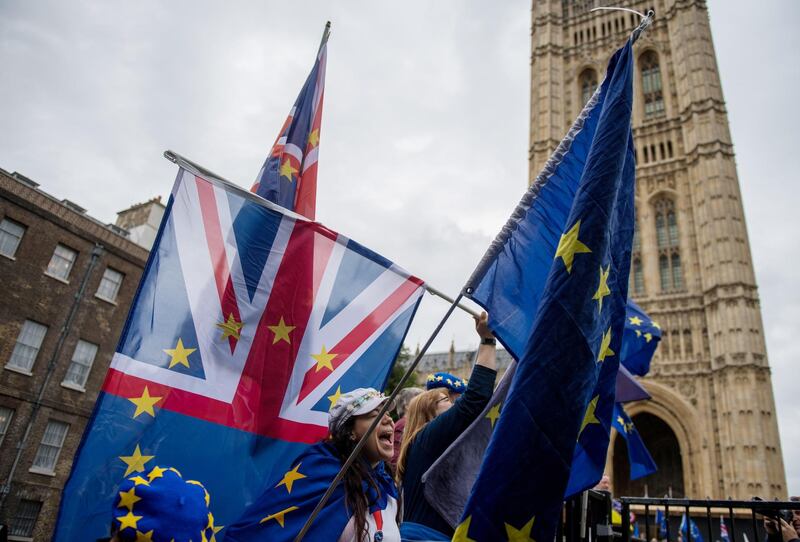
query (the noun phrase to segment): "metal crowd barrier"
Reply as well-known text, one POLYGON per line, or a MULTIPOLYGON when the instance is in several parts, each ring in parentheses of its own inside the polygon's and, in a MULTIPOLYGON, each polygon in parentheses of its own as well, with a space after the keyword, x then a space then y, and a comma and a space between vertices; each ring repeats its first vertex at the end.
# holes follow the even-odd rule
MULTIPOLYGON (((678 511, 678 517, 685 516, 694 520, 701 536, 705 537, 705 542, 714 542, 722 537, 715 533, 711 523, 717 515, 728 518, 727 528, 730 542, 749 541, 746 531, 739 538, 736 533, 743 521, 750 523, 750 531, 754 538, 754 542, 766 542, 766 536, 762 537, 764 517, 777 518, 782 510, 800 510, 800 501, 772 501, 752 500, 748 501, 732 500, 702 500, 667 498, 649 498, 621 497, 621 533, 622 542, 630 542, 632 538, 630 519, 631 506, 644 507, 644 541, 650 540, 651 508, 654 515, 656 510, 661 509, 666 519, 666 540, 673 540, 670 523, 671 511, 678 511)), ((684 542, 692 542, 692 526, 687 525, 685 536, 680 532, 684 542)), ((663 539, 658 533, 660 526, 653 521, 657 540, 663 539)), ((719 533, 719 525, 715 532, 719 533)))

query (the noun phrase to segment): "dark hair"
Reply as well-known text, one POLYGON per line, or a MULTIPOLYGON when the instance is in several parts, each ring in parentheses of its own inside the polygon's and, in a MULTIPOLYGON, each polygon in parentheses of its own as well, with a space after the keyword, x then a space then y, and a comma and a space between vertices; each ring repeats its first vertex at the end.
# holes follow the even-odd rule
MULTIPOLYGON (((361 542, 367 538, 366 521, 369 508, 375 502, 368 502, 368 494, 364 492, 363 481, 374 489, 376 495, 380 495, 381 491, 371 474, 371 468, 367 461, 359 455, 346 472, 343 481, 346 507, 353 512, 356 541, 361 542)), ((356 417, 352 416, 333 434, 329 435, 328 439, 343 465, 354 449, 358 441, 352 437, 356 417)))

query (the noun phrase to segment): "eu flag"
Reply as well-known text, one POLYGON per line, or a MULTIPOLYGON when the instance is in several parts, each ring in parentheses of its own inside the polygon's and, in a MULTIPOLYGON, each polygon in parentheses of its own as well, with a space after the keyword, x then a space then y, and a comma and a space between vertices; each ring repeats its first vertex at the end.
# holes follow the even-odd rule
MULTIPOLYGON (((92 417, 86 429, 63 495, 55 537, 57 541, 86 541, 108 536, 112 503, 122 478, 149 470, 155 465, 177 468, 186 478, 200 481, 209 490, 215 526, 229 525, 261 494, 270 480, 303 475, 305 467, 293 472, 288 463, 310 444, 326 436, 328 411, 342 393, 358 387, 382 388, 423 292, 423 283, 381 256, 322 225, 291 214, 253 194, 204 174, 180 169, 161 226, 92 417)), ((214 538, 225 538, 224 528, 214 538)))
POLYGON ((315 216, 317 173, 321 124, 323 105, 328 40, 330 23, 327 23, 320 47, 314 64, 270 152, 256 178, 251 190, 266 199, 313 220, 315 216))
POLYGON ((631 128, 632 92, 632 40, 611 58, 605 79, 487 253, 466 289, 485 306, 492 303, 484 283, 518 290, 513 295, 528 302, 507 307, 508 311, 492 312, 493 324, 530 318, 531 325, 517 337, 516 352, 522 352, 506 398, 454 540, 552 540, 570 476, 570 470, 579 437, 607 442, 614 402, 614 386, 624 325, 633 226, 634 156, 631 128), (542 251, 532 250, 533 242, 553 243, 541 215, 563 217, 553 259, 542 259, 542 251), (581 181, 573 197, 564 192, 565 175, 577 173, 581 181), (540 296, 530 296, 542 280, 545 285, 540 296))
POLYGON ((698 526, 691 518, 688 518, 688 527, 687 524, 687 516, 684 512, 680 526, 680 532, 684 541, 685 542, 689 542, 690 537, 692 542, 704 542, 704 539, 698 526))
POLYGON ((661 327, 654 321, 633 301, 629 299, 620 361, 633 375, 644 376, 649 372, 651 360, 661 339, 661 327))
POLYGON ((621 404, 616 403, 613 418, 613 426, 617 431, 620 436, 626 440, 630 467, 630 479, 633 480, 646 476, 657 471, 657 466, 652 458, 635 426, 621 404))

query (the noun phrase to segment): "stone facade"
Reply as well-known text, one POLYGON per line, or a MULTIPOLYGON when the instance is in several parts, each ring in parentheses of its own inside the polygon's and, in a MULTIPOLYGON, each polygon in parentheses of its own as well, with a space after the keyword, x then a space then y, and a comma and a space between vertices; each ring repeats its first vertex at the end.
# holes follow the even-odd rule
MULTIPOLYGON (((682 487, 686 496, 715 498, 786 497, 787 490, 758 296, 729 128, 705 2, 701 0, 622 0, 613 4, 643 12, 653 8, 656 15, 652 26, 635 45, 634 132, 637 160, 637 227, 630 292, 647 313, 662 326, 664 337, 644 383, 654 399, 629 406, 630 415, 650 414, 667 423, 677 441, 682 467, 653 476, 676 476, 670 487, 682 487)), ((605 73, 605 63, 638 24, 637 15, 618 11, 589 12, 595 1, 533 0, 531 73, 530 180, 534 179, 605 73)), ((609 467, 615 492, 641 492, 644 487, 627 481, 627 473, 614 472, 613 445, 609 448, 609 467)))
MULTIPOLYGON (((0 407, 12 415, 0 442, 0 484, 8 491, 0 509, 0 523, 8 523, 20 533, 32 524, 31 535, 11 536, 12 540, 50 540, 61 494, 84 429, 95 403, 148 255, 147 251, 126 238, 124 230, 89 217, 77 205, 53 198, 23 176, 0 171, 0 220, 11 221, 25 230, 13 254, 0 254, 0 279, 3 294, 0 298, 0 407), (47 327, 30 369, 20 368, 15 353, 26 320, 47 327), (50 462, 37 458, 50 421, 66 423, 68 427, 55 461, 50 462), (59 244, 75 254, 72 265, 65 279, 52 271, 50 263, 59 244), (97 350, 87 374, 70 372, 72 361, 80 353, 79 342, 97 350), (33 523, 21 520, 21 515, 37 508, 37 502, 42 504, 33 523), (122 276, 115 294, 113 285, 122 276), (26 439, 26 428, 31 425, 26 439)), ((0 243, 0 247, 7 253, 9 245, 0 243)))

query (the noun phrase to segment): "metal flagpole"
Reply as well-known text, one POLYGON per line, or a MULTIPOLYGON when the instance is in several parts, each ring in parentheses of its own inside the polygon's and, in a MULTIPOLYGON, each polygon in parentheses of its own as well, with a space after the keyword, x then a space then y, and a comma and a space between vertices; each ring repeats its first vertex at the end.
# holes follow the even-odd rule
POLYGON ((368 439, 377 427, 390 408, 396 396, 402 388, 441 329, 456 307, 463 296, 463 291, 454 299, 443 317, 398 384, 382 407, 379 413, 366 432, 361 438, 352 452, 306 521, 294 542, 302 541, 314 520, 321 511, 337 486, 342 480, 346 472, 355 460, 368 439))

